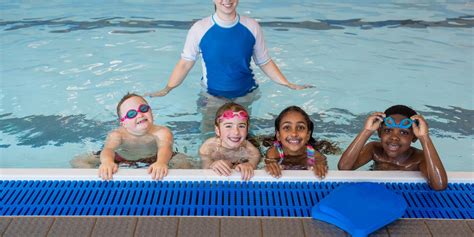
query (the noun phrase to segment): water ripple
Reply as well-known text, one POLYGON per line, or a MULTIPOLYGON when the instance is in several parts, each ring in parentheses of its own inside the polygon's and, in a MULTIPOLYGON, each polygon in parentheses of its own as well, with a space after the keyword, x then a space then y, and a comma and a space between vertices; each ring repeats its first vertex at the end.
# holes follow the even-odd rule
MULTIPOLYGON (((0 115, 0 133, 15 136, 19 145, 38 147, 49 145, 61 146, 66 143, 81 143, 85 141, 100 142, 104 140, 108 132, 117 126, 116 121, 99 121, 86 118, 86 114, 64 116, 56 115, 34 115, 18 118, 9 113, 0 115)), ((427 119, 432 136, 454 139, 461 139, 473 136, 474 110, 471 110, 453 106, 446 108, 436 106, 426 105, 429 110, 417 111, 427 119)), ((340 136, 355 136, 361 129, 369 113, 354 114, 345 109, 333 108, 323 112, 310 114, 311 119, 315 122, 315 132, 322 136, 336 139, 340 136)), ((177 139, 186 140, 201 136, 200 121, 179 121, 179 116, 171 115, 176 120, 165 125, 170 127, 177 139)), ((271 135, 262 133, 274 130, 273 125, 276 114, 263 118, 253 117, 250 130, 256 135, 271 135)), ((12 144, 1 144, 0 148, 7 148, 12 144)))
MULTIPOLYGON (((314 30, 324 30, 343 29, 349 27, 357 27, 364 30, 383 27, 392 28, 402 27, 415 28, 443 27, 456 28, 474 28, 474 15, 466 15, 453 18, 446 18, 445 20, 437 21, 414 20, 410 19, 398 20, 366 21, 359 19, 335 20, 327 19, 328 20, 317 19, 310 21, 293 22, 291 21, 272 21, 260 22, 260 26, 276 28, 274 30, 285 31, 292 28, 298 28, 314 30)), ((5 26, 5 31, 9 31, 39 26, 58 27, 64 27, 64 29, 49 31, 52 33, 67 33, 80 30, 87 30, 111 27, 136 28, 156 28, 179 29, 188 30, 195 21, 154 20, 147 18, 141 18, 144 20, 130 19, 123 17, 112 17, 108 18, 94 19, 90 21, 75 21, 62 18, 48 19, 26 19, 15 21, 0 21, 0 26, 5 26)), ((154 30, 112 30, 110 34, 138 34, 154 32, 154 30)))

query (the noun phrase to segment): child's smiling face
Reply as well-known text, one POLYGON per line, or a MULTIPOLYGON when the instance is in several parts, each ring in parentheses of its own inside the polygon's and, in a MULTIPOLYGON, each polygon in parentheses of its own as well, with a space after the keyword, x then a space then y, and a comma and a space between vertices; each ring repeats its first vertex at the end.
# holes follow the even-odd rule
POLYGON ((276 133, 277 139, 282 145, 285 151, 289 153, 289 155, 297 155, 302 152, 302 153, 306 153, 306 146, 311 136, 309 127, 307 122, 302 114, 298 112, 294 111, 290 111, 283 116, 280 122, 278 130, 276 133))
POLYGON ((136 110, 138 112, 134 118, 125 118, 120 124, 130 133, 136 135, 142 135, 146 133, 153 125, 153 116, 150 108, 147 112, 140 112, 139 107, 144 104, 147 105, 146 101, 139 97, 133 96, 123 102, 120 107, 121 114, 121 118, 124 118, 126 116, 128 111, 132 110, 136 110))
MULTIPOLYGON (((398 128, 388 128, 383 122, 378 132, 384 152, 386 153, 388 157, 395 158, 401 157, 408 151, 411 146, 411 143, 414 141, 415 137, 411 127, 406 129, 398 128)), ((397 124, 401 121, 408 117, 398 114, 394 114, 390 116, 394 119, 397 124)))
POLYGON ((221 145, 226 148, 230 149, 234 149, 239 147, 246 138, 248 131, 248 127, 247 118, 241 118, 237 116, 231 118, 227 118, 220 120, 218 126, 215 126, 215 132, 221 141, 221 145))

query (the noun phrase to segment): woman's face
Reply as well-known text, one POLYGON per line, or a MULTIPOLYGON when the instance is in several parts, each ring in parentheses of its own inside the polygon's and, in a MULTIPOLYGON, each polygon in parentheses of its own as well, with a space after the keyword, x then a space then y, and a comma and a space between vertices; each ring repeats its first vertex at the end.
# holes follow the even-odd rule
POLYGON ((298 155, 302 152, 306 152, 306 146, 311 136, 308 124, 304 117, 301 113, 294 111, 290 111, 283 116, 280 122, 278 130, 276 133, 278 139, 282 145, 283 149, 290 155, 298 155))
POLYGON ((216 7, 216 12, 221 19, 226 20, 232 20, 235 18, 236 14, 236 9, 239 1, 237 0, 214 0, 214 3, 216 7))

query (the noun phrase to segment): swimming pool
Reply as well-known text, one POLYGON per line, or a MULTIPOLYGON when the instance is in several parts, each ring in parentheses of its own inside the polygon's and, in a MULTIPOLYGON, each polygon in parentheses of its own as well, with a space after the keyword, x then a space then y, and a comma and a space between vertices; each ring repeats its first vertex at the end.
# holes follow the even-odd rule
MULTIPOLYGON (((474 108, 473 103, 474 9, 471 1, 449 2, 435 1, 412 3, 408 1, 394 1, 376 4, 371 1, 332 1, 324 2, 303 1, 295 2, 243 1, 239 5, 239 13, 256 18, 262 24, 269 52, 290 81, 317 85, 315 89, 295 92, 277 85, 255 70, 260 86, 260 98, 254 102, 251 110, 253 134, 271 134, 273 119, 284 108, 293 104, 301 106, 308 112, 316 123, 315 136, 338 142, 344 149, 362 127, 365 117, 372 111, 382 111, 394 104, 407 104, 425 116, 430 124, 432 137, 448 171, 473 171, 474 108)), ((51 1, 46 3, 2 1, 0 28, 1 41, 0 138, 1 167, 67 168, 73 156, 100 148, 107 132, 115 126, 115 104, 128 90, 142 93, 162 88, 181 52, 187 30, 194 20, 212 14, 213 8, 209 1, 138 1, 110 1, 107 5, 98 5, 93 1, 51 1)), ((201 141, 199 126, 201 118, 197 105, 200 89, 200 67, 196 66, 183 84, 166 97, 148 100, 154 110, 156 122, 171 127, 175 136, 177 150, 195 156, 201 141)), ((331 169, 336 169, 338 154, 328 158, 331 169)))

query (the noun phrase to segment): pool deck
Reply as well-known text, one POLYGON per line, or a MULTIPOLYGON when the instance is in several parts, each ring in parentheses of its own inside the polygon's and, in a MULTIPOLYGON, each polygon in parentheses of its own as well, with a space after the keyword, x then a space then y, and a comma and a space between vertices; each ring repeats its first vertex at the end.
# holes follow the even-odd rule
MULTIPOLYGON (((77 236, 112 236, 116 237, 137 236, 190 236, 194 237, 231 236, 244 236, 248 237, 255 236, 270 237, 284 236, 349 236, 347 233, 332 225, 309 218, 294 218, 228 217, 0 217, 0 235, 5 237, 16 236, 66 236, 70 237, 77 236)), ((401 219, 371 234, 371 236, 463 236, 470 237, 474 235, 474 220, 446 220, 424 219, 401 219)))
MULTIPOLYGON (((205 236, 325 236, 349 236, 346 232, 330 224, 308 218, 252 217, 195 217, 175 216, 85 216, 75 217, 53 216, 13 216, 9 217, 0 217, 0 236, 115 236, 190 236, 194 237, 205 236)), ((370 235, 372 236, 474 236, 474 220, 430 219, 400 219, 370 235)), ((0 169, 0 180, 49 180, 53 179, 70 180, 98 180, 96 170, 46 169, 35 170, 25 169, 0 169)), ((346 181, 350 182, 371 181, 426 182, 418 172, 339 171, 330 171, 325 180, 330 181, 346 181)), ((220 177, 208 170, 171 170, 165 180, 214 180, 233 181, 241 179, 237 173, 229 177, 220 177)), ((151 180, 144 170, 131 170, 121 169, 113 180, 151 180)), ((306 172, 297 171, 293 172, 284 171, 283 176, 279 181, 308 181, 316 179, 310 171, 306 172)), ((473 172, 456 172, 448 174, 450 182, 473 182, 473 172)), ((258 170, 254 181, 278 181, 258 170)))

